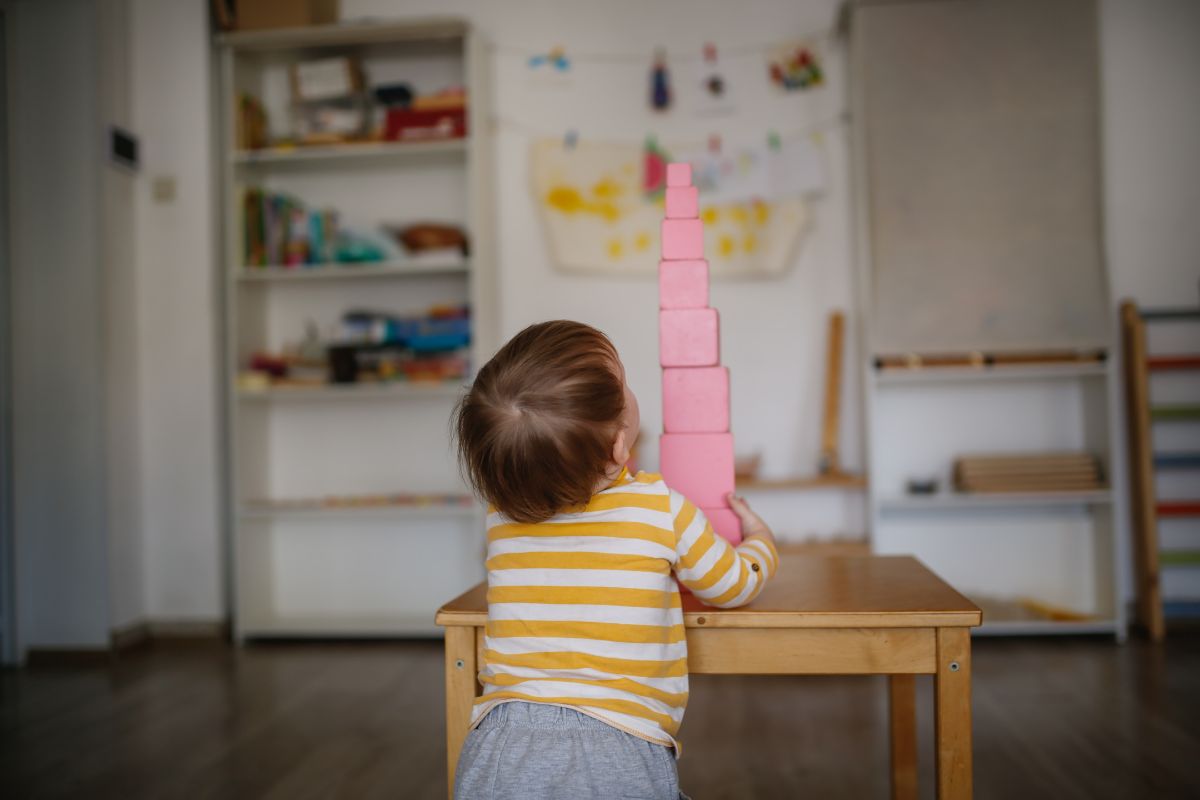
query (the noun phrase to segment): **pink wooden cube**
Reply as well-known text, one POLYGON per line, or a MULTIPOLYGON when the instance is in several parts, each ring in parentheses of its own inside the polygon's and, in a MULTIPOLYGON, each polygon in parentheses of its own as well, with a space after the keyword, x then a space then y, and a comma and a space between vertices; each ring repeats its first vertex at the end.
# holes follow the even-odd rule
POLYGON ((709 269, 706 260, 689 260, 687 261, 660 261, 659 270, 659 292, 660 308, 703 308, 709 305, 709 269))
POLYGON ((699 217, 698 204, 698 188, 689 186, 681 187, 667 187, 665 195, 665 213, 667 219, 691 219, 699 217))
POLYGON ((715 533, 719 535, 734 545, 740 544, 743 538, 740 520, 734 512, 728 507, 720 508, 706 508, 702 509, 715 533))
POLYGON ((667 260, 680 260, 701 259, 704 255, 703 222, 698 219, 664 219, 661 224, 661 241, 662 259, 667 260))
POLYGON ((719 508, 727 504, 726 496, 734 490, 734 460, 732 435, 728 433, 664 433, 660 438, 660 468, 667 485, 679 492, 700 508, 719 508))
POLYGON ((670 433, 703 432, 708 433, 728 432, 730 420, 730 407, 729 375, 727 368, 718 366, 695 368, 668 368, 663 370, 663 409, 664 431, 670 433))
POLYGON ((686 162, 674 162, 667 164, 666 175, 666 184, 668 188, 691 186, 691 164, 686 162))
POLYGON ((720 361, 718 312, 712 308, 660 310, 660 364, 664 367, 697 367, 716 366, 720 361))

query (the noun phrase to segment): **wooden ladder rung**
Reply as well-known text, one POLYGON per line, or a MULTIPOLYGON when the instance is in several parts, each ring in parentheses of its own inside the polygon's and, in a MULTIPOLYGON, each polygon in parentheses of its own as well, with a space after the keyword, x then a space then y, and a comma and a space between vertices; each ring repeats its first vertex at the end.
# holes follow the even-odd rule
POLYGON ((1157 321, 1200 320, 1200 308, 1180 307, 1174 308, 1146 309, 1139 309, 1140 317, 1146 321, 1157 321))
POLYGON ((1155 455, 1153 459, 1155 466, 1161 469, 1189 469, 1200 468, 1200 453, 1165 453, 1155 455))
POLYGON ((1163 501, 1156 504, 1156 514, 1160 517, 1179 517, 1200 516, 1200 501, 1163 501))
POLYGON ((1175 619, 1200 617, 1200 600, 1181 600, 1179 601, 1167 601, 1162 604, 1164 616, 1175 619))
POLYGON ((1160 566, 1179 567, 1200 567, 1200 550, 1162 550, 1159 555, 1160 566))
POLYGON ((1200 405, 1172 405, 1166 406, 1151 407, 1150 412, 1151 419, 1157 422, 1168 422, 1187 421, 1200 419, 1200 405))
POLYGON ((1167 355, 1162 356, 1151 356, 1146 359, 1147 368, 1151 371, 1166 371, 1200 369, 1200 355, 1167 355))

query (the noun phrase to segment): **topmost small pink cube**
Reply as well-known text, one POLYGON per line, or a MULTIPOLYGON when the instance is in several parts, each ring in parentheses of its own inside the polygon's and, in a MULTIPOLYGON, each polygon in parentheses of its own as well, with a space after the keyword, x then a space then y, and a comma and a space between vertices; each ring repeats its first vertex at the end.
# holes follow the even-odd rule
POLYGON ((679 162, 675 163, 668 163, 666 173, 666 183, 667 187, 686 187, 691 185, 692 175, 691 164, 686 162, 679 162))

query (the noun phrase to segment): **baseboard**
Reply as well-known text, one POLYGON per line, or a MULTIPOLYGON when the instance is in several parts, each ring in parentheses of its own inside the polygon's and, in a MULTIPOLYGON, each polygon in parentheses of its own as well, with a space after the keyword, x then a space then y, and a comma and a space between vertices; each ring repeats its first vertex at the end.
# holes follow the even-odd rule
POLYGON ((111 663, 113 655, 112 649, 102 647, 92 648, 64 647, 31 647, 25 653, 24 667, 105 667, 111 663))
POLYGON ((151 619, 135 622, 112 631, 110 636, 111 648, 114 653, 119 653, 150 644, 163 643, 205 643, 228 640, 230 633, 229 621, 219 619, 151 619))
POLYGON ((230 636, 230 622, 225 619, 158 619, 146 621, 148 638, 155 641, 168 640, 227 640, 230 636))

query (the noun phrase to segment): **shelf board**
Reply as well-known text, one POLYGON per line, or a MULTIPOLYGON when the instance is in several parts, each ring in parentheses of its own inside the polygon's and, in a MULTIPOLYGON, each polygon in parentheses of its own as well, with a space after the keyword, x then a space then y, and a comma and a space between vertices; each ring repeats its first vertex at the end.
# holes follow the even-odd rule
POLYGON ((285 507, 264 503, 251 503, 243 506, 238 514, 240 518, 247 521, 276 520, 327 520, 342 519, 365 520, 387 520, 437 517, 466 518, 481 515, 480 509, 475 505, 427 504, 335 505, 331 506, 285 507))
POLYGON ((926 367, 910 369, 895 368, 871 371, 876 383, 881 386, 944 383, 963 383, 1005 380, 1024 380, 1102 378, 1107 375, 1106 363, 1087 363, 1037 364, 1007 366, 1001 365, 973 367, 926 367))
POLYGON ((736 482, 737 489, 748 491, 803 491, 827 489, 861 489, 866 487, 865 476, 854 474, 841 474, 839 475, 819 475, 779 479, 757 479, 739 478, 736 482))
POLYGON ((380 43, 394 43, 407 41, 426 42, 433 40, 452 40, 464 38, 469 30, 468 23, 459 18, 434 16, 397 22, 353 22, 258 31, 238 31, 219 34, 217 44, 239 51, 265 51, 380 43))
POLYGON ((466 153, 467 138, 455 138, 446 140, 401 142, 369 142, 328 145, 299 146, 283 148, 269 148, 248 151, 244 150, 234 151, 231 162, 238 166, 287 166, 327 162, 338 163, 350 160, 389 158, 425 157, 435 155, 460 155, 466 153))
POLYGON ((1112 503, 1112 493, 1106 489, 1095 490, 1050 492, 950 494, 944 493, 925 496, 918 495, 883 498, 878 501, 879 510, 886 512, 967 510, 996 508, 1001 509, 1013 509, 1102 505, 1112 503))
POLYGON ((290 267, 280 266, 245 267, 234 274, 239 282, 254 283, 277 282, 284 283, 322 281, 337 281, 437 275, 442 274, 452 275, 467 274, 470 270, 470 264, 464 261, 426 262, 417 261, 395 261, 349 264, 327 264, 290 267))
POLYGON ((238 398, 247 401, 343 401, 389 399, 457 398, 463 391, 463 385, 459 383, 390 382, 386 383, 328 384, 317 386, 273 387, 263 390, 238 390, 238 398))

